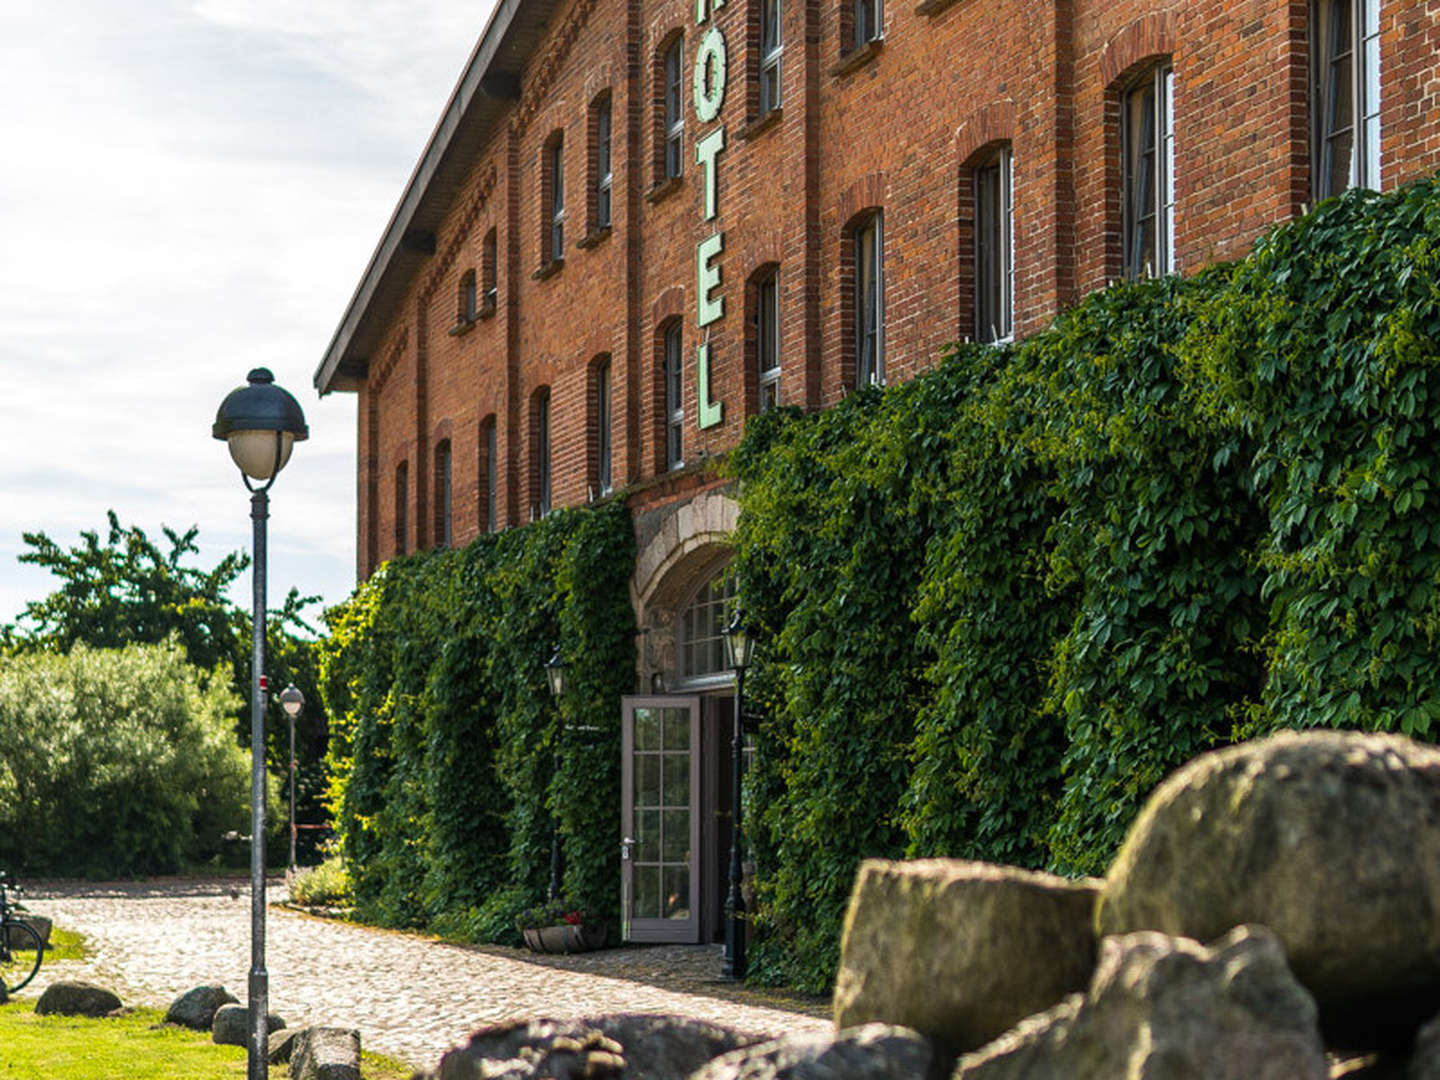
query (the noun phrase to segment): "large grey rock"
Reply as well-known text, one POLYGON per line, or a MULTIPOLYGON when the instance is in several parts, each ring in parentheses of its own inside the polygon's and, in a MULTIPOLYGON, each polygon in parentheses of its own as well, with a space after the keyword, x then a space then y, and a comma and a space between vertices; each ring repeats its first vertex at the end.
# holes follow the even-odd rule
MULTIPOLYGON (((211 1027, 213 1043, 224 1045, 248 1046, 249 1025, 248 1008, 242 1004, 223 1004, 215 1012, 211 1027)), ((279 1015, 267 1014, 267 1042, 269 1032, 284 1030, 286 1023, 279 1015)))
POLYGON ((833 1033, 803 1033, 733 1051, 716 1058, 692 1074, 689 1080, 920 1080, 945 1076, 954 1057, 939 1050, 921 1034, 910 1029, 893 1025, 869 1024, 833 1033))
POLYGON ((467 1045, 447 1052, 436 1069, 427 1075, 433 1080, 523 1080, 530 1077, 624 1076, 625 1080, 683 1080, 709 1061, 732 1050, 762 1042, 761 1036, 737 1032, 698 1020, 677 1016, 623 1013, 568 1020, 541 1018, 487 1027, 473 1033, 467 1045))
POLYGON ((198 986, 177 996, 170 1004, 165 1018, 167 1022, 203 1031, 211 1031, 216 1011, 223 1005, 238 1002, 237 998, 220 985, 213 984, 198 986))
POLYGON ((267 1060, 270 1065, 291 1063, 295 1040, 308 1027, 300 1027, 269 1031, 267 1038, 268 1043, 267 1060))
MULTIPOLYGON (((42 948, 48 947, 50 935, 53 923, 48 917, 27 914, 20 917, 15 921, 29 926, 39 937, 42 948)), ((12 928, 7 928, 7 935, 11 946, 23 945, 29 946, 33 944, 27 935, 23 935, 22 940, 22 933, 12 928)))
POLYGON ((314 1026, 303 1029, 292 1045, 290 1068, 292 1080, 360 1080, 360 1035, 359 1030, 314 1026))
POLYGON ((840 966, 834 994, 834 1018, 838 1029, 876 1022, 912 1027, 956 1053, 982 1046, 1030 1015, 1045 1009, 1086 985, 1095 967, 1094 910, 1099 882, 1068 880, 1051 875, 961 860, 931 859, 906 862, 867 860, 860 866, 844 925, 840 966))
POLYGON ((1101 935, 1148 928, 1208 941, 1241 922, 1264 923, 1282 939, 1293 971, 1317 1000, 1326 1037, 1336 1047, 1364 1049, 1403 1048, 1422 1022, 1440 1011, 1440 749, 1398 736, 1318 731, 1283 734, 1198 757, 1161 784, 1139 816, 1106 879, 1097 919, 1101 935))
POLYGON ((36 1003, 35 1012, 41 1015, 56 1015, 101 1017, 114 1010, 122 1007, 122 1001, 112 992, 96 985, 77 981, 58 981, 48 986, 36 1003))
POLYGON ((1238 927, 1210 948, 1194 941, 1147 931, 1103 940, 1100 961, 1089 989, 1024 1022, 989 1045, 962 1058, 955 1074, 957 1080, 1138 1080, 1185 1078, 1200 1080, 1326 1080, 1329 1072, 1318 1028, 1315 1002, 1289 971, 1279 940, 1262 926, 1238 927))

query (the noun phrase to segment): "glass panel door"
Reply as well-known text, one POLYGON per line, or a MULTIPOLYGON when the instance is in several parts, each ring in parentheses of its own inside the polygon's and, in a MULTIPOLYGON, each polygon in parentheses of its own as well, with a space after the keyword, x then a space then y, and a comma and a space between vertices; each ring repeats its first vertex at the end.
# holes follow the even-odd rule
POLYGON ((699 817, 695 808, 699 785, 699 697, 624 697, 622 829, 622 912, 624 939, 639 942, 699 942, 699 817))

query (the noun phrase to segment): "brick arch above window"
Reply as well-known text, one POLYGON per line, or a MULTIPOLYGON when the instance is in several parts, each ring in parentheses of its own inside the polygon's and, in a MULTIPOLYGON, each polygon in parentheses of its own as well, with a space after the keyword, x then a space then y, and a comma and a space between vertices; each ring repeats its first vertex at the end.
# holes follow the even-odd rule
POLYGON ((993 152, 999 144, 1013 142, 1016 123, 1016 107, 1012 100, 990 102, 976 109, 957 127, 954 140, 956 159, 963 168, 971 168, 993 152))
POLYGON ((1116 89, 1131 80, 1140 69, 1174 52, 1176 41, 1172 18, 1169 12, 1153 12, 1134 21, 1111 37, 1102 50, 1100 61, 1102 83, 1106 88, 1116 89))
POLYGON ((876 171, 861 177, 849 186, 835 203, 835 217, 846 231, 852 229, 860 218, 867 216, 887 203, 888 181, 884 172, 876 171))
POLYGON ((685 310, 685 291, 683 286, 676 285, 670 287, 660 294, 652 304, 651 313, 651 325, 656 326, 669 319, 682 316, 685 310))

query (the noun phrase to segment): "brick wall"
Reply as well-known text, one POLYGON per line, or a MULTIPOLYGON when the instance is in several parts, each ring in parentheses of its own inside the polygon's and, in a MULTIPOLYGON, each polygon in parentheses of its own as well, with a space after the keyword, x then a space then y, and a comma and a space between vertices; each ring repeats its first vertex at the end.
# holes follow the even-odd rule
MULTIPOLYGON (((849 49, 848 8, 830 0, 783 0, 783 106, 770 123, 758 123, 759 0, 729 0, 698 25, 695 0, 574 0, 559 9, 521 81, 520 90, 472 165, 404 302, 383 314, 389 328, 370 362, 358 413, 359 573, 395 553, 395 470, 403 460, 408 470, 407 547, 434 542, 433 453, 450 440, 454 543, 469 541, 482 527, 481 432, 492 417, 500 456, 496 502, 502 526, 528 522, 537 498, 532 416, 537 390, 550 390, 552 504, 574 505, 596 496, 595 372, 598 358, 610 359, 614 486, 643 488, 646 505, 691 493, 695 484, 665 476, 662 326, 681 318, 684 344, 685 474, 704 478, 706 460, 734 446, 756 401, 750 286, 759 270, 777 266, 781 312, 782 400, 811 409, 833 404, 854 385, 853 269, 845 250, 846 229, 871 209, 883 214, 886 381, 905 380, 933 365, 944 344, 973 333, 973 168, 1001 144, 1013 149, 1015 327, 1022 337, 1120 274, 1120 95, 1162 58, 1174 66, 1176 257, 1181 273, 1243 255, 1260 231, 1310 203, 1309 6, 1302 0, 1199 0, 977 4, 976 0, 885 0, 883 41, 849 49), (684 169, 680 180, 657 186, 664 45, 683 34, 684 169), (724 34, 729 65, 723 106, 713 122, 699 122, 690 96, 697 45, 712 26, 724 34), (594 104, 608 94, 612 114, 613 228, 592 235, 594 104), (549 217, 543 151, 563 135, 566 218, 563 262, 542 258, 549 217), (457 292, 467 271, 483 278, 483 238, 493 227, 498 241, 498 305, 457 323, 457 292), (697 243, 719 231, 723 318, 698 326, 697 243), (717 215, 707 221, 696 140, 723 125, 726 144, 717 156, 717 215), (724 409, 716 425, 700 429, 698 346, 709 342, 711 398, 724 409)), ((1440 168, 1440 0, 1385 0, 1382 6, 1382 179, 1386 188, 1440 168)))

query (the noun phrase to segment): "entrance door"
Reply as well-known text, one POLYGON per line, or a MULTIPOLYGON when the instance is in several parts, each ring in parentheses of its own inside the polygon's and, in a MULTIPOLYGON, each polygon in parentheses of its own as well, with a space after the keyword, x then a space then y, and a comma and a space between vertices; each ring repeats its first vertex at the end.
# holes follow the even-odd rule
POLYGON ((700 700, 697 696, 624 697, 623 701, 622 890, 623 937, 635 942, 696 942, 700 940, 699 883, 700 822, 694 806, 700 783, 700 700))

